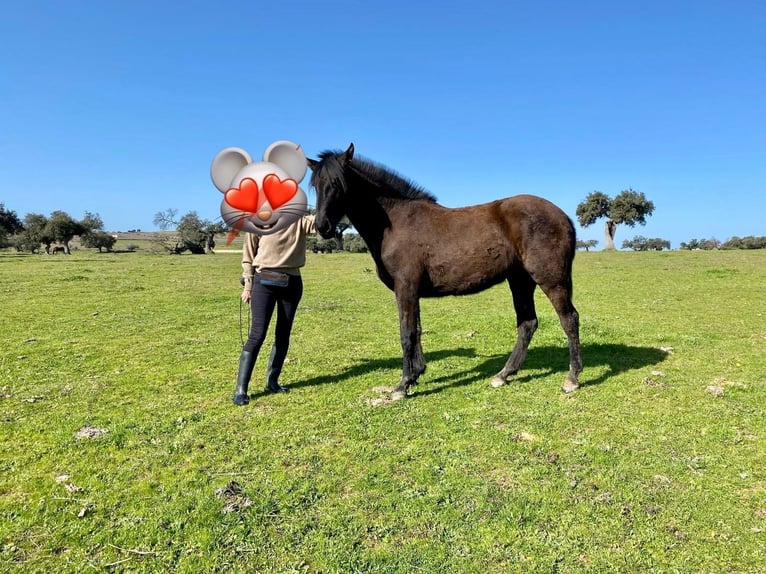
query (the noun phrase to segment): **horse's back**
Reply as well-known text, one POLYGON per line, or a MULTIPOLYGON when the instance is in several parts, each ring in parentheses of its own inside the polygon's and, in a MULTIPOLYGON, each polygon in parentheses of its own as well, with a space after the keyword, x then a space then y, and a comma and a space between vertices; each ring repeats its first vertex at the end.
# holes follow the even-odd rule
POLYGON ((432 203, 421 203, 413 209, 391 214, 393 224, 384 240, 382 261, 389 275, 410 274, 409 269, 422 269, 422 296, 474 293, 507 279, 524 269, 538 284, 565 284, 571 280, 571 264, 574 251, 574 228, 566 213, 549 201, 533 195, 521 195, 467 207, 449 208, 432 203))

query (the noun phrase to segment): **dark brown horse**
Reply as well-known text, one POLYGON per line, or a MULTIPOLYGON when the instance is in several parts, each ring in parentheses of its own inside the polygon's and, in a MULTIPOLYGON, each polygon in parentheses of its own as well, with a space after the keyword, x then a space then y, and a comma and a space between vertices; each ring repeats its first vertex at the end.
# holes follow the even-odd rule
POLYGON ((491 380, 492 387, 502 386, 521 366, 538 323, 534 301, 534 289, 539 285, 556 310, 569 342, 569 371, 561 389, 565 392, 576 390, 582 366, 579 333, 579 316, 572 302, 572 265, 575 252, 575 231, 572 222, 562 210, 547 200, 529 195, 520 195, 476 206, 452 209, 437 204, 435 198, 396 173, 376 163, 355 157, 352 143, 345 152, 324 151, 318 160, 307 160, 312 171, 311 185, 317 193, 316 227, 322 237, 331 238, 341 217, 345 214, 366 243, 376 264, 379 277, 395 294, 399 311, 401 344, 403 351, 403 369, 400 382, 391 395, 393 399, 402 399, 426 368, 421 345, 419 298, 476 293, 504 281, 510 285, 517 319, 517 342, 505 365, 491 380))

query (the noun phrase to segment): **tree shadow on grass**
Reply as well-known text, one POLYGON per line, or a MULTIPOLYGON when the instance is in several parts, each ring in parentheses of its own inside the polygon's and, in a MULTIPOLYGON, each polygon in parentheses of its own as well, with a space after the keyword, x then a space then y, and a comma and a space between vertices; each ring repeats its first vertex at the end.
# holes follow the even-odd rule
MULTIPOLYGON (((584 368, 603 370, 601 374, 591 379, 581 377, 580 383, 581 387, 597 385, 620 373, 659 364, 667 358, 667 353, 659 348, 634 346, 618 344, 587 344, 582 347, 584 368)), ((422 383, 415 387, 415 396, 437 393, 449 388, 468 385, 480 381, 487 382, 502 368, 509 355, 503 354, 489 357, 476 366, 430 379, 427 372, 421 378, 422 383)), ((568 350, 565 346, 533 347, 529 351, 518 375, 508 378, 510 384, 528 383, 560 372, 563 380, 566 374, 569 359, 568 350)), ((339 372, 326 374, 291 384, 291 388, 297 388, 341 382, 379 370, 401 370, 402 356, 364 360, 339 372)), ((458 348, 424 353, 427 365, 441 360, 458 357, 471 358, 482 357, 472 348, 458 348)), ((398 375, 389 380, 381 382, 393 386, 398 382, 398 375)))

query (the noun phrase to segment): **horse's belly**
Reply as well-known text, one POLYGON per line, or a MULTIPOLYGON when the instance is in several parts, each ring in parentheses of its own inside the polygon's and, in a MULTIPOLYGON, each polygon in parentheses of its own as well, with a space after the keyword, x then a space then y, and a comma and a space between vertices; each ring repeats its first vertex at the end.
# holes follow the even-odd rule
POLYGON ((507 264, 484 258, 477 260, 470 258, 461 259, 459 258, 454 261, 430 265, 427 270, 428 281, 424 282, 423 296, 431 296, 454 295, 476 293, 499 283, 505 279, 507 274, 507 264))

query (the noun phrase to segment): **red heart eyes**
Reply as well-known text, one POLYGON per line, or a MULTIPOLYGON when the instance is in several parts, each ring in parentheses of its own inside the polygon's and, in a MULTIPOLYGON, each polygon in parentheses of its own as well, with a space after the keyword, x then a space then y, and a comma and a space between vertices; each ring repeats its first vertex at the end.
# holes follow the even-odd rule
POLYGON ((268 174, 263 181, 263 199, 259 195, 258 183, 251 178, 243 178, 238 187, 228 189, 224 195, 225 202, 235 209, 251 213, 256 213, 259 207, 267 200, 274 210, 288 202, 296 195, 298 188, 297 182, 289 178, 282 181, 277 174, 268 174))
POLYGON ((268 174, 263 181, 263 192, 274 210, 291 200, 297 192, 298 186, 297 182, 292 179, 287 179, 283 181, 275 174, 268 174))
POLYGON ((244 178, 240 183, 239 187, 228 189, 223 196, 227 204, 238 210, 248 212, 255 213, 258 207, 258 185, 252 178, 244 178))

